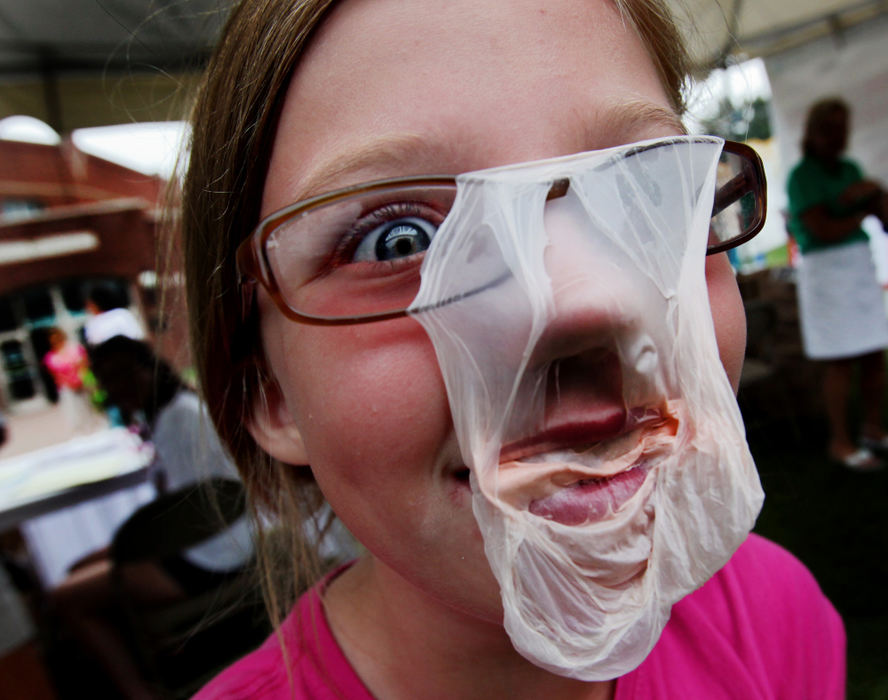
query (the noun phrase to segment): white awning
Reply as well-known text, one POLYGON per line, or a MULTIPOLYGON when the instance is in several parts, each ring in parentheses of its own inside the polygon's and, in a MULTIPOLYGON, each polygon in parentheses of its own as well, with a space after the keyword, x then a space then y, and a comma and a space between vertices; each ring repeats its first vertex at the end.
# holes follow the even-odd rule
POLYGON ((39 237, 25 240, 12 240, 0 241, 0 266, 74 254, 84 252, 98 248, 100 243, 95 233, 87 231, 80 231, 39 237))
MULTIPOLYGON (((129 0, 0 0, 0 118, 16 114, 34 115, 62 133, 81 127, 182 118, 195 73, 211 53, 231 0, 129 0)), ((697 63, 705 70, 732 52, 764 57, 828 34, 836 34, 887 11, 884 0, 669 0, 688 34, 697 63)))

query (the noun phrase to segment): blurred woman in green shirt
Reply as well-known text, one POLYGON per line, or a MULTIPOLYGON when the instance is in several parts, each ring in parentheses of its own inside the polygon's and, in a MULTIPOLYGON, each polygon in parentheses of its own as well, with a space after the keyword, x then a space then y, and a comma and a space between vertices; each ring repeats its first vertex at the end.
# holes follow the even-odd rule
POLYGON ((883 426, 884 350, 888 345, 888 324, 883 293, 877 279, 868 239, 860 224, 866 216, 875 215, 885 222, 888 217, 888 198, 879 184, 866 178, 858 164, 843 156, 848 141, 850 110, 843 101, 829 97, 809 107, 803 143, 804 158, 791 171, 788 181, 789 213, 788 227, 802 254, 798 283, 800 315, 805 353, 810 359, 824 361, 824 391, 830 430, 829 455, 850 469, 873 470, 883 465, 874 452, 888 452, 888 435, 883 426), (853 370, 858 363, 861 369, 862 423, 856 444, 849 429, 848 406, 853 370))

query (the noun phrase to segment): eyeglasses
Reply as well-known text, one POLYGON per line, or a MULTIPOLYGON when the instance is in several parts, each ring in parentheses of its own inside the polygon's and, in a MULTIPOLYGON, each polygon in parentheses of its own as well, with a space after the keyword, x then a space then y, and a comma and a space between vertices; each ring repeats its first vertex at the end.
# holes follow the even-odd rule
MULTIPOLYGON (((263 286, 283 314, 291 320, 316 325, 342 325, 384 320, 405 316, 419 289, 421 261, 435 234, 455 203, 457 185, 454 175, 386 179, 334 191, 299 202, 269 215, 239 247, 236 256, 245 314, 249 313, 256 282, 263 286)), ((754 150, 743 144, 725 141, 718 168, 707 255, 734 248, 755 236, 763 226, 766 207, 765 177, 762 162, 754 150)), ((568 180, 556 180, 550 187, 547 200, 564 196, 569 188, 568 180)), ((670 142, 639 146, 638 153, 670 142)))

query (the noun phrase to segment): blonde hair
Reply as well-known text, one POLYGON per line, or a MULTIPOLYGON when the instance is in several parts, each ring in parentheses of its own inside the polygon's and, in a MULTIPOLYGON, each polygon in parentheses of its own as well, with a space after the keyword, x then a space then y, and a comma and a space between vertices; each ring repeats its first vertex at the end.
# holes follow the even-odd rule
MULTIPOLYGON (((291 528, 281 541, 259 543, 269 610, 275 623, 287 611, 300 586, 317 572, 317 560, 303 536, 302 525, 323 501, 309 470, 283 466, 264 454, 244 427, 256 402, 276 389, 264 363, 256 314, 243 322, 234 259, 236 247, 257 224, 267 168, 279 116, 290 78, 314 33, 333 4, 333 0, 249 0, 234 8, 203 80, 192 117, 193 130, 190 161, 183 192, 182 227, 191 342, 201 389, 216 427, 240 469, 253 507, 276 516, 291 528)), ((677 113, 681 114, 689 58, 664 0, 613 0, 647 47, 662 84, 677 113)))

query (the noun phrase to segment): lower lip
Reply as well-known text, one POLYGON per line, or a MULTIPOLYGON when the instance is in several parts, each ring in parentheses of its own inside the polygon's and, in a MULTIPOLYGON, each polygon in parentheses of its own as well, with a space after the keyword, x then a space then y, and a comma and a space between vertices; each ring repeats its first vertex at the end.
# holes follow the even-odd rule
POLYGON ((533 514, 563 525, 576 526, 601 521, 618 511, 641 487, 648 473, 648 466, 641 464, 611 477, 585 480, 564 488, 545 498, 530 502, 529 511, 533 514))

